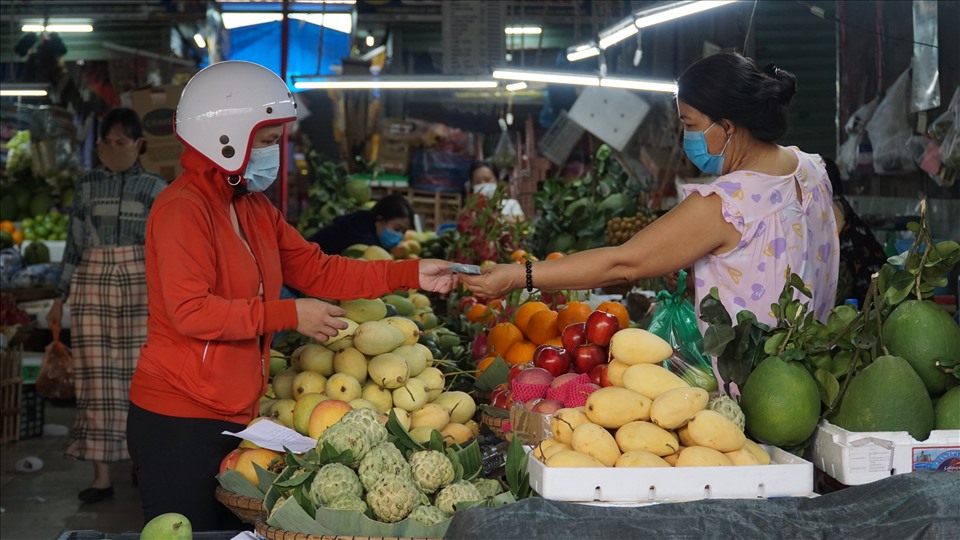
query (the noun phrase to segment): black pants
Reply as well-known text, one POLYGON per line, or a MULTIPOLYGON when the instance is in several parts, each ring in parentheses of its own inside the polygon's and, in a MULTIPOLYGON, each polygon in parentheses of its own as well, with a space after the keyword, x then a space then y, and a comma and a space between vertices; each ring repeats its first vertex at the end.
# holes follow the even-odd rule
POLYGON ((131 403, 128 416, 127 432, 128 448, 137 472, 145 523, 159 515, 171 512, 181 513, 188 518, 194 531, 230 531, 249 530, 250 526, 244 524, 214 497, 221 460, 238 445, 239 439, 221 434, 224 430, 235 432, 245 428, 242 424, 206 419, 196 419, 165 416, 145 410, 131 403))

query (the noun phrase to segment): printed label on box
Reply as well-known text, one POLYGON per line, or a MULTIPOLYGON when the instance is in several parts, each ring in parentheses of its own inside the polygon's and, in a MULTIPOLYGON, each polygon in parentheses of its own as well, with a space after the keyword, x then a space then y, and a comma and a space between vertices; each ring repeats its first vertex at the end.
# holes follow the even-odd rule
POLYGON ((869 473, 890 471, 893 467, 893 460, 894 450, 892 441, 870 438, 851 442, 850 455, 850 472, 869 473))
POLYGON ((914 447, 912 450, 912 470, 936 470, 956 472, 960 472, 960 447, 914 447))

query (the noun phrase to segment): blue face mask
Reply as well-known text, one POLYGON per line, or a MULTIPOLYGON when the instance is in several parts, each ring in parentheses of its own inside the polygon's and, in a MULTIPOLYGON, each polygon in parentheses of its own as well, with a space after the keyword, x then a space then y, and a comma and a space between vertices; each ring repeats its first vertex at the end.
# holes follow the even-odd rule
POLYGON ((274 144, 263 148, 257 148, 251 149, 250 155, 247 167, 243 175, 246 181, 248 192, 263 192, 276 180, 280 165, 280 149, 279 145, 274 144))
POLYGON ((718 155, 710 154, 707 145, 704 134, 717 124, 715 123, 703 131, 684 131, 684 137, 683 144, 684 152, 694 165, 704 173, 716 175, 721 175, 723 170, 724 152, 730 140, 729 137, 718 155))
POLYGON ((403 234, 390 228, 385 226, 382 232, 379 234, 378 239, 382 247, 389 250, 398 245, 403 240, 403 234))

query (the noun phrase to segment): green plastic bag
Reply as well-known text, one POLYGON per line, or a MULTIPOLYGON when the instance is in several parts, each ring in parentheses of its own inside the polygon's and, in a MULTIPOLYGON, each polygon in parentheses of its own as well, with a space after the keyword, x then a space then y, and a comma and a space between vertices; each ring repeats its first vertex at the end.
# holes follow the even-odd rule
POLYGON ((663 363, 664 367, 675 373, 691 385, 714 393, 719 387, 713 372, 711 358, 703 353, 703 339, 698 327, 696 313, 693 305, 685 298, 686 280, 686 271, 680 270, 677 291, 672 294, 666 290, 661 290, 657 295, 657 307, 647 330, 668 342, 674 348, 674 354, 663 363))

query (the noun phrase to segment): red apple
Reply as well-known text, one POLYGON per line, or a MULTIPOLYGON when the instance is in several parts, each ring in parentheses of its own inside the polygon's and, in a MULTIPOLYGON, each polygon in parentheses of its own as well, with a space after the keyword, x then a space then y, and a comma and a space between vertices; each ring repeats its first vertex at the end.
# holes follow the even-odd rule
POLYGON ((588 317, 586 323, 587 333, 587 337, 590 342, 605 348, 610 342, 614 334, 620 330, 619 319, 614 315, 600 311, 594 311, 588 317))
POLYGON ((502 409, 509 409, 512 404, 512 393, 507 383, 502 383, 494 389, 491 395, 491 406, 502 409))
POLYGON ((587 341, 586 323, 582 322, 568 325, 562 330, 561 339, 563 346, 567 351, 571 351, 577 346, 587 341))
POLYGON ((471 307, 479 302, 478 298, 474 296, 467 296, 460 299, 459 304, 459 313, 464 314, 468 312, 471 307))
POLYGON ((596 366, 605 362, 606 360, 602 347, 592 343, 588 343, 576 346, 573 350, 572 355, 573 368, 576 373, 588 373, 596 366))
POLYGON ((548 345, 540 345, 536 350, 533 357, 534 366, 545 369, 555 377, 568 373, 570 369, 570 358, 566 349, 559 347, 548 345))
POLYGON ((549 399, 538 399, 534 405, 532 411, 544 414, 552 414, 564 407, 563 403, 557 400, 549 399))
POLYGON ((579 374, 573 372, 569 372, 561 375, 555 378, 551 383, 551 388, 558 388, 562 386, 568 382, 579 377, 579 374))
POLYGON ((600 375, 600 387, 606 387, 613 386, 613 384, 609 377, 609 364, 603 364, 604 369, 602 371, 600 375))
POLYGON ((531 367, 521 371, 516 378, 516 382, 519 383, 533 385, 548 385, 553 381, 554 377, 550 372, 543 368, 535 367, 531 367))
POLYGON ((486 357, 488 352, 487 339, 487 333, 483 332, 479 332, 472 344, 471 350, 475 360, 479 361, 486 357))
POLYGON ((589 375, 591 383, 595 384, 602 387, 602 382, 603 375, 607 369, 608 365, 604 363, 593 367, 590 371, 589 375))
POLYGON ((587 397, 595 391, 600 389, 601 387, 592 383, 588 383, 577 387, 576 389, 572 390, 568 398, 568 406, 576 407, 585 404, 587 397))
POLYGON ((512 383, 515 378, 523 371, 527 369, 535 367, 532 362, 526 362, 528 363, 517 364, 511 367, 508 373, 508 383, 512 383))
POLYGON ((240 456, 244 450, 239 448, 233 450, 226 455, 221 462, 219 471, 221 474, 228 470, 234 469, 238 461, 240 456))

